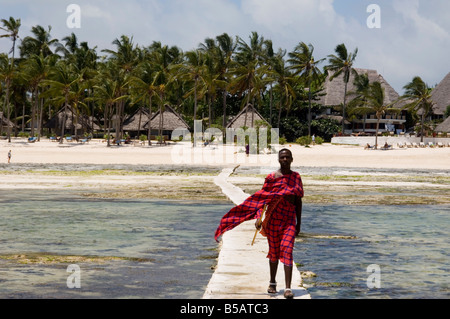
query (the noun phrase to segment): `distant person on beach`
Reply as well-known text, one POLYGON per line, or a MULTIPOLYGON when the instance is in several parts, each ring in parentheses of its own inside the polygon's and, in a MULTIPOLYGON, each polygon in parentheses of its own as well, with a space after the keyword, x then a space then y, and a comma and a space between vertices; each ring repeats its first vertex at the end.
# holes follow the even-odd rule
POLYGON ((267 258, 269 258, 270 280, 268 289, 268 293, 277 293, 276 286, 276 276, 279 260, 284 264, 285 280, 285 288, 284 297, 289 299, 294 297, 291 288, 293 261, 292 253, 294 246, 295 238, 300 232, 301 223, 303 188, 302 181, 299 173, 295 172, 290 169, 293 159, 291 151, 287 149, 283 149, 279 151, 278 159, 280 164, 280 169, 274 172, 269 174, 266 178, 262 189, 249 197, 241 204, 233 208, 222 218, 219 226, 216 231, 215 236, 216 241, 225 232, 232 229, 245 221, 253 219, 257 219, 255 225, 262 235, 267 237, 269 248, 267 258), (264 205, 268 205, 263 222, 259 220, 263 212, 264 205))
POLYGON ((12 154, 10 149, 8 153, 8 163, 10 163, 11 158, 12 154))

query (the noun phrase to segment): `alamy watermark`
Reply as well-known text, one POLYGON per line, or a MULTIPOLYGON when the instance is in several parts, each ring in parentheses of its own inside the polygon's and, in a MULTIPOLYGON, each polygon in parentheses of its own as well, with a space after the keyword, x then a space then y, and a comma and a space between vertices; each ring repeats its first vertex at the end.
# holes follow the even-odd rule
POLYGON ((370 4, 367 8, 367 13, 371 13, 367 19, 366 23, 368 28, 371 29, 375 29, 373 28, 380 29, 381 27, 381 9, 379 5, 375 4, 370 4))
POLYGON ((81 9, 79 5, 75 4, 71 4, 67 6, 66 11, 66 12, 71 14, 66 18, 66 25, 69 29, 80 28, 81 28, 81 9))
POLYGON ((202 121, 196 120, 194 123, 194 131, 192 135, 186 128, 175 129, 172 133, 172 140, 181 140, 172 148, 171 155, 173 164, 242 164, 247 163, 273 166, 278 164, 278 154, 276 148, 279 143, 279 129, 262 127, 245 129, 240 128, 234 129, 226 129, 225 136, 219 128, 208 128, 203 132, 202 125, 202 121))
POLYGON ((76 264, 72 264, 68 266, 66 272, 71 273, 68 277, 66 281, 67 287, 70 289, 77 288, 81 288, 81 268, 76 264))
POLYGON ((367 279, 366 283, 368 288, 370 289, 381 288, 381 267, 376 264, 372 264, 367 267, 367 273, 371 273, 370 274, 367 279))

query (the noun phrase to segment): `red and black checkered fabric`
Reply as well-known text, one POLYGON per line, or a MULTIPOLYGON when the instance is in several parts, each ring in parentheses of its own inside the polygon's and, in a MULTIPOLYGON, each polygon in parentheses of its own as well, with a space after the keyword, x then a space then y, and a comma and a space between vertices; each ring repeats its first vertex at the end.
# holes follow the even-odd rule
POLYGON ((287 195, 293 195, 303 197, 303 187, 300 175, 296 172, 292 172, 275 179, 275 173, 269 174, 266 178, 262 189, 249 197, 241 204, 231 209, 221 220, 220 224, 215 233, 215 237, 216 241, 225 232, 232 229, 245 221, 253 219, 259 218, 265 203, 269 205, 263 225, 262 234, 267 236, 269 244, 269 253, 268 258, 273 261, 279 258, 284 264, 289 263, 288 254, 292 255, 293 244, 295 237, 296 213, 295 205, 288 202, 283 197, 287 195))

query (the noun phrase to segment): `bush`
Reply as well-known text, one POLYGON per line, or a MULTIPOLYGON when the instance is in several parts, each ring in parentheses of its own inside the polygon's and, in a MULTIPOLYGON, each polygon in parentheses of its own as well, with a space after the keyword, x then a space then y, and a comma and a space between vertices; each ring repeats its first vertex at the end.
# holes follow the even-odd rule
POLYGON ((285 145, 287 142, 286 138, 283 136, 284 137, 279 137, 279 144, 281 145, 285 145))
POLYGON ((143 142, 147 140, 147 136, 145 135, 140 135, 139 138, 139 140, 143 142))
POLYGON ((316 137, 315 138, 315 144, 316 144, 320 145, 324 143, 324 139, 318 136, 316 137))
MULTIPOLYGON (((298 138, 297 138, 295 142, 300 145, 304 146, 308 145, 312 143, 312 138, 309 136, 303 136, 298 138)), ((317 138, 316 139, 317 141, 317 138)))

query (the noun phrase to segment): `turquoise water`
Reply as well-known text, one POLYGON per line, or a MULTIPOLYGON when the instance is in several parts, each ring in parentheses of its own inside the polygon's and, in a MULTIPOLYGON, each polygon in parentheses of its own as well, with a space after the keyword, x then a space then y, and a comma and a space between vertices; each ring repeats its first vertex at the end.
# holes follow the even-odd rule
POLYGON ((7 298, 85 298, 200 298, 213 272, 211 268, 215 263, 217 244, 212 237, 222 215, 233 206, 227 203, 209 204, 185 201, 141 200, 119 200, 87 199, 74 192, 55 190, 18 190, 10 191, 0 190, 0 254, 45 253, 68 255, 112 256, 140 258, 144 261, 116 261, 99 264, 93 263, 80 264, 82 289, 67 289, 66 279, 69 275, 66 270, 67 265, 39 265, 35 264, 17 265, 5 260, 0 260, 0 297, 7 298))
POLYGON ((297 240, 294 255, 295 261, 300 264, 300 271, 313 271, 317 276, 304 281, 312 298, 345 298, 349 299, 360 298, 450 298, 450 245, 449 241, 450 213, 450 206, 330 206, 304 205, 302 224, 302 231, 306 234, 303 242, 297 240), (374 264, 380 268, 379 278, 380 288, 368 289, 367 280, 372 273, 367 271, 367 267, 374 264), (349 236, 342 239, 320 238, 320 235, 332 235, 349 236))
MULTIPOLYGON (((199 202, 155 200, 117 200, 89 199, 76 192, 65 190, 0 190, 0 254, 47 253, 64 255, 119 256, 143 259, 139 261, 128 260, 99 263, 80 263, 82 288, 69 290, 65 281, 69 275, 66 264, 43 265, 14 263, 0 259, 0 298, 201 298, 213 272, 210 268, 214 265, 217 252, 213 235, 220 219, 233 205, 226 203, 207 204, 199 202)), ((303 280, 313 298, 450 298, 450 266, 448 233, 450 206, 325 206, 304 204, 302 227, 303 237, 295 244, 294 257, 301 271, 313 271, 318 277, 303 280), (367 267, 374 264, 380 267, 380 288, 370 290, 367 286, 367 267), (336 235, 348 237, 340 238, 322 238, 336 235)))

